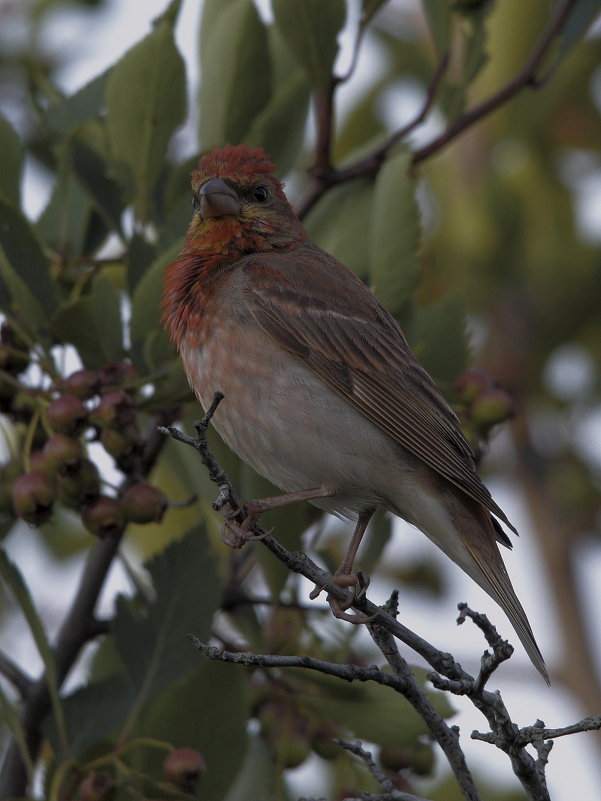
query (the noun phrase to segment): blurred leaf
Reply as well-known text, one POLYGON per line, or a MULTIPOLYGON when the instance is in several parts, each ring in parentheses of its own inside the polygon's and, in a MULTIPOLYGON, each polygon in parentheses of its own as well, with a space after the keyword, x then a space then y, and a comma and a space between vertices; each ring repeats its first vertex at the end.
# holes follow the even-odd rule
MULTIPOLYGON (((246 724, 249 714, 247 694, 247 672, 238 667, 205 659, 190 643, 198 666, 145 711, 140 722, 140 730, 146 736, 169 742, 176 747, 191 747, 200 751, 205 758, 207 770, 201 784, 202 797, 209 799, 221 799, 234 780, 243 761, 247 746, 246 724), (182 715, 183 709, 195 709, 198 713, 182 715)), ((156 754, 147 749, 134 764, 139 769, 160 779, 160 767, 157 763, 156 754)))
POLYGON ((292 51, 305 70, 313 86, 323 92, 327 91, 331 82, 333 67, 338 51, 337 36, 345 22, 346 8, 345 0, 330 0, 326 3, 321 0, 273 0, 272 5, 276 25, 292 51))
POLYGON ((286 85, 275 94, 260 114, 256 117, 245 138, 249 144, 263 147, 278 166, 280 172, 284 174, 294 166, 303 142, 304 122, 308 111, 310 90, 305 74, 297 72, 296 76, 292 75, 286 85))
POLYGON ((85 366, 91 369, 97 369, 108 362, 120 360, 124 355, 123 330, 121 312, 121 294, 111 281, 102 274, 94 280, 91 294, 73 302, 67 303, 60 308, 52 323, 52 331, 61 340, 72 344, 77 350, 85 366))
MULTIPOLYGON (((176 259, 181 249, 181 241, 178 241, 167 250, 159 255, 136 283, 132 299, 132 311, 130 325, 130 333, 132 345, 143 342, 147 336, 159 337, 166 348, 168 341, 167 336, 161 324, 161 308, 162 280, 166 267, 176 259)), ((167 349, 165 351, 172 359, 173 353, 172 349, 167 349)), ((158 367, 155 363, 152 367, 158 367)))
POLYGON ((55 133, 59 135, 65 135, 89 120, 100 115, 103 109, 106 86, 110 73, 108 69, 88 83, 72 95, 61 100, 48 108, 43 117, 43 122, 55 133))
POLYGON ((461 372, 467 369, 469 353, 466 331, 465 306, 463 296, 458 292, 451 292, 424 306, 416 308, 412 323, 410 343, 419 360, 436 380, 450 386, 461 372))
MULTIPOLYGON (((126 716, 132 705, 132 688, 124 672, 117 672, 99 681, 93 681, 79 688, 65 698, 63 702, 69 747, 75 757, 79 757, 108 734, 116 730, 126 716)), ((56 750, 56 727, 48 721, 43 728, 49 738, 54 750, 56 750)))
POLYGON ((77 259, 92 252, 88 248, 90 231, 94 209, 90 195, 76 177, 66 144, 60 150, 58 161, 58 174, 49 200, 36 224, 37 233, 47 246, 57 253, 64 259, 77 259))
POLYGON ((17 745, 27 776, 29 782, 33 782, 34 769, 27 743, 27 738, 20 714, 17 708, 10 700, 4 691, 1 683, 0 685, 0 708, 3 714, 4 720, 17 745))
POLYGON ((123 205, 120 186, 108 174, 108 167, 100 155, 81 138, 73 138, 69 144, 70 155, 75 173, 92 200, 98 212, 108 227, 121 234, 121 215, 123 211, 123 205))
POLYGON ((560 58, 564 57, 580 40, 584 38, 593 22, 601 16, 601 8, 599 0, 579 0, 572 10, 561 32, 559 55, 560 58))
POLYGON ((370 279, 375 293, 386 308, 398 319, 402 319, 410 306, 413 294, 421 278, 421 268, 417 257, 421 235, 419 213, 415 198, 413 181, 409 176, 411 154, 403 147, 387 159, 377 176, 372 207, 370 244, 372 257, 370 269, 370 279))
POLYGON ((280 782, 274 771, 274 756, 272 750, 263 737, 255 734, 249 737, 249 745, 243 765, 223 801, 265 801, 265 799, 278 799, 278 801, 289 801, 292 797, 280 782))
POLYGON ((252 0, 205 0, 201 26, 200 65, 202 77, 199 98, 199 133, 202 151, 206 151, 226 143, 237 144, 243 141, 254 119, 266 105, 271 93, 271 67, 266 29, 259 16, 252 0))
POLYGON ((437 58, 440 59, 449 48, 451 29, 451 4, 446 2, 440 2, 440 0, 422 0, 422 7, 424 11, 435 48, 437 58))
MULTIPOLYGON (((107 112, 106 117, 108 134, 115 160, 122 162, 130 169, 135 189, 135 208, 138 219, 145 223, 149 219, 151 194, 162 167, 169 141, 176 128, 183 122, 186 110, 186 88, 185 65, 173 39, 173 19, 165 15, 155 23, 154 30, 125 54, 112 70, 107 85, 106 96, 107 112)), ((169 8, 177 9, 173 2, 169 8)))
MULTIPOLYGON (((428 733, 428 729, 423 719, 400 694, 396 694, 388 687, 371 682, 361 683, 344 683, 334 677, 312 671, 294 671, 295 675, 302 675, 307 691, 297 687, 295 699, 310 706, 314 706, 320 716, 350 729, 356 738, 393 747, 401 747, 413 745, 417 738, 428 733), (311 690, 311 685, 315 685, 316 695, 311 690)), ((455 714, 446 696, 438 692, 427 692, 429 697, 439 714, 445 718, 455 714)), ((419 682, 423 687, 426 671, 412 668, 419 682)))
POLYGON ((20 185, 24 154, 24 148, 17 133, 6 118, 0 116, 0 149, 3 165, 0 174, 0 196, 17 208, 20 204, 20 185))
POLYGON ((193 668, 199 656, 186 640, 186 634, 192 630, 202 641, 209 637, 213 616, 218 605, 220 585, 217 578, 215 561, 207 542, 204 527, 198 525, 181 540, 170 545, 166 550, 152 558, 146 567, 152 579, 156 600, 140 614, 136 610, 135 603, 121 596, 117 602, 117 613, 111 628, 130 687, 133 703, 128 716, 130 724, 134 723, 143 709, 171 684, 193 668))
POLYGON ((135 231, 128 244, 127 263, 127 285, 130 295, 133 295, 136 287, 139 281, 149 269, 156 257, 156 248, 138 233, 135 231))
POLYGON ((314 240, 325 250, 333 255, 359 276, 365 279, 368 273, 370 253, 370 234, 373 217, 372 205, 374 194, 373 182, 368 179, 360 179, 333 188, 325 194, 307 216, 305 226, 310 236, 314 240))
POLYGON ((30 314, 38 315, 38 311, 33 309, 30 299, 34 298, 41 309, 47 314, 55 308, 57 301, 56 289, 50 273, 50 266, 34 231, 25 216, 0 197, 0 217, 2 221, 0 228, 0 248, 6 258, 1 261, 0 274, 5 283, 11 290, 14 300, 21 308, 26 317, 30 314))
POLYGON ((65 731, 65 722, 59 692, 59 686, 54 655, 49 642, 41 619, 31 597, 29 590, 19 569, 10 559, 4 550, 0 548, 0 574, 5 585, 9 588, 19 607, 26 621, 44 665, 46 681, 55 723, 59 734, 60 750, 65 757, 67 753, 67 741, 65 731))

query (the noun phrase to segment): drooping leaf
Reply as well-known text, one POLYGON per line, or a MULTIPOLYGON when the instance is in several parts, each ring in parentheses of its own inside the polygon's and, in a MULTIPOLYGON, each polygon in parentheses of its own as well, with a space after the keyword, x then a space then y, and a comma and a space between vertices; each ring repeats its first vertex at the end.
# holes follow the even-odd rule
POLYGON ((420 280, 421 272, 417 253, 420 246, 420 223, 413 182, 409 175, 410 153, 402 147, 389 157, 381 169, 376 180, 371 219, 371 253, 370 280, 376 294, 386 308, 398 319, 402 319, 407 313, 414 292, 420 280))
MULTIPOLYGON (((202 752, 208 770, 202 780, 202 793, 205 798, 222 798, 232 783, 244 758, 247 746, 246 726, 249 713, 247 695, 247 673, 234 666, 207 660, 188 643, 197 661, 197 667, 167 692, 163 694, 144 713, 140 723, 140 729, 147 736, 172 743, 176 747, 192 747, 202 752), (196 714, 181 715, 183 710, 197 710, 196 714)), ((135 763, 137 769, 160 778, 160 767, 157 763, 156 754, 146 749, 135 763)))
POLYGON ((199 130, 202 151, 227 143, 237 144, 242 142, 255 117, 261 112, 270 97, 271 89, 271 66, 266 29, 259 16, 252 0, 206 0, 203 12, 201 31, 200 63, 202 78, 199 97, 199 130))
POLYGON ((103 108, 106 85, 110 72, 107 70, 99 75, 73 94, 50 106, 44 115, 43 122, 53 132, 59 135, 64 135, 74 130, 91 119, 100 115, 103 108))
POLYGON ((290 801, 290 796, 286 790, 285 786, 278 786, 279 778, 275 776, 273 752, 263 737, 256 734, 249 737, 249 745, 244 762, 237 776, 231 778, 235 779, 223 801, 260 801, 277 798, 281 801, 290 801))
POLYGON ((559 52, 559 57, 564 57, 586 34, 593 22, 600 17, 601 10, 600 5, 598 0, 580 0, 574 7, 561 31, 561 36, 559 52))
POLYGON ((447 3, 442 3, 437 0, 422 0, 422 5, 436 51, 437 57, 440 59, 449 48, 451 28, 451 4, 447 3))
POLYGON ((410 343, 419 360, 436 380, 450 386, 461 372, 467 368, 469 354, 466 333, 464 300, 459 292, 451 292, 426 305, 421 305, 415 310, 410 335, 410 343))
POLYGON ((112 630, 131 690, 134 703, 128 717, 133 724, 142 709, 171 684, 183 676, 196 665, 198 656, 186 639, 186 633, 193 632, 204 641, 209 635, 213 616, 219 602, 219 585, 214 557, 209 547, 203 527, 198 526, 184 537, 153 558, 146 566, 151 577, 156 597, 155 602, 138 615, 134 603, 122 597, 118 600, 117 611, 112 630))
POLYGON ((5 585, 9 587, 28 625, 37 649, 44 664, 45 675, 55 723, 59 736, 59 741, 62 751, 66 754, 67 741, 65 731, 65 724, 62 705, 59 695, 59 687, 55 659, 44 626, 32 599, 26 583, 19 569, 10 559, 4 550, 0 548, 0 575, 5 585))
POLYGON ((109 362, 122 359, 124 355, 123 330, 121 311, 121 294, 112 281, 100 274, 94 281, 91 294, 73 302, 68 303, 59 309, 52 323, 52 331, 61 340, 72 344, 77 350, 85 366, 91 369, 96 369, 109 362))
POLYGON ((169 141, 176 128, 183 122, 186 109, 185 65, 173 39, 173 15, 164 14, 156 23, 153 31, 127 52, 111 71, 106 90, 107 129, 114 159, 129 168, 133 182, 136 215, 143 223, 149 219, 151 194, 162 167, 169 141))
POLYGON ((330 190, 309 213, 305 221, 305 225, 309 234, 320 246, 333 255, 359 276, 366 279, 368 274, 370 259, 370 234, 373 217, 372 205, 374 196, 374 184, 368 178, 343 184, 330 190))
POLYGON ((5 118, 0 116, 0 153, 2 153, 2 168, 0 172, 0 196, 17 208, 20 204, 20 185, 24 154, 23 146, 18 135, 10 123, 5 118))
MULTIPOLYGON (((43 312, 48 314, 55 308, 57 301, 56 289, 50 274, 50 265, 32 227, 24 216, 5 200, 0 197, 0 217, 2 221, 0 228, 0 248, 4 254, 2 277, 7 286, 13 291, 13 301, 22 306, 27 305, 26 294, 34 299, 43 312)), ((26 315, 29 309, 23 309, 26 315)))
POLYGON ((345 21, 346 7, 344 0, 329 0, 325 3, 321 0, 273 0, 272 6, 276 25, 298 61, 304 68, 313 86, 322 91, 327 91, 331 80, 334 62, 338 52, 337 37, 345 21))
POLYGON ((108 167, 100 155, 80 137, 72 139, 69 145, 69 153, 72 165, 80 182, 92 200, 95 207, 107 226, 121 234, 121 215, 123 211, 123 203, 121 197, 121 189, 117 182, 110 177, 108 167))
POLYGON ((16 742, 29 782, 32 783, 34 775, 34 768, 27 744, 27 736, 17 706, 11 702, 0 683, 0 709, 7 727, 16 742))

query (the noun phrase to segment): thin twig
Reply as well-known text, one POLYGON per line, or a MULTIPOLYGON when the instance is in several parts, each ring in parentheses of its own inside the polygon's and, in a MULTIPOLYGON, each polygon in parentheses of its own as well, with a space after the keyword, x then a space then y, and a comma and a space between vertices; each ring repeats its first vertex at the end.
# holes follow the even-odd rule
POLYGON ((34 684, 34 683, 16 664, 7 654, 0 652, 0 673, 14 686, 23 701, 27 698, 34 684))

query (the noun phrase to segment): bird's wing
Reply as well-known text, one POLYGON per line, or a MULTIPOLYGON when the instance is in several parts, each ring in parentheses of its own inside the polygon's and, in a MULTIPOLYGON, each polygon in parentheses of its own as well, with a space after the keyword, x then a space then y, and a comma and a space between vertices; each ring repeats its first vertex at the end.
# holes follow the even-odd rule
MULTIPOLYGON (((282 347, 299 358, 329 386, 404 447, 489 510, 516 532, 476 473, 473 454, 460 429, 457 417, 429 376, 415 359, 398 324, 357 277, 331 256, 311 243, 291 252, 247 256, 239 265, 244 272, 247 308, 265 332, 282 347)), ((499 526, 499 539, 510 547, 510 542, 499 526)))

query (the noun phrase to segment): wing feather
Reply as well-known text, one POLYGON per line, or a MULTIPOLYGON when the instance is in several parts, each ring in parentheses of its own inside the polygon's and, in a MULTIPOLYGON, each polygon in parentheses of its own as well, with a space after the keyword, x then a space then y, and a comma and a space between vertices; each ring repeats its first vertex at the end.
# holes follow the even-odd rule
MULTIPOLYGON (((266 333, 283 348, 296 355, 328 385, 400 444, 475 500, 481 503, 512 530, 517 533, 478 476, 472 451, 460 430, 457 417, 425 370, 416 361, 398 324, 357 277, 335 259, 310 243, 291 252, 248 257, 243 261, 248 309, 266 333), (277 275, 274 289, 274 271, 277 275)), ((508 539, 501 530, 499 540, 510 546, 508 539)))

